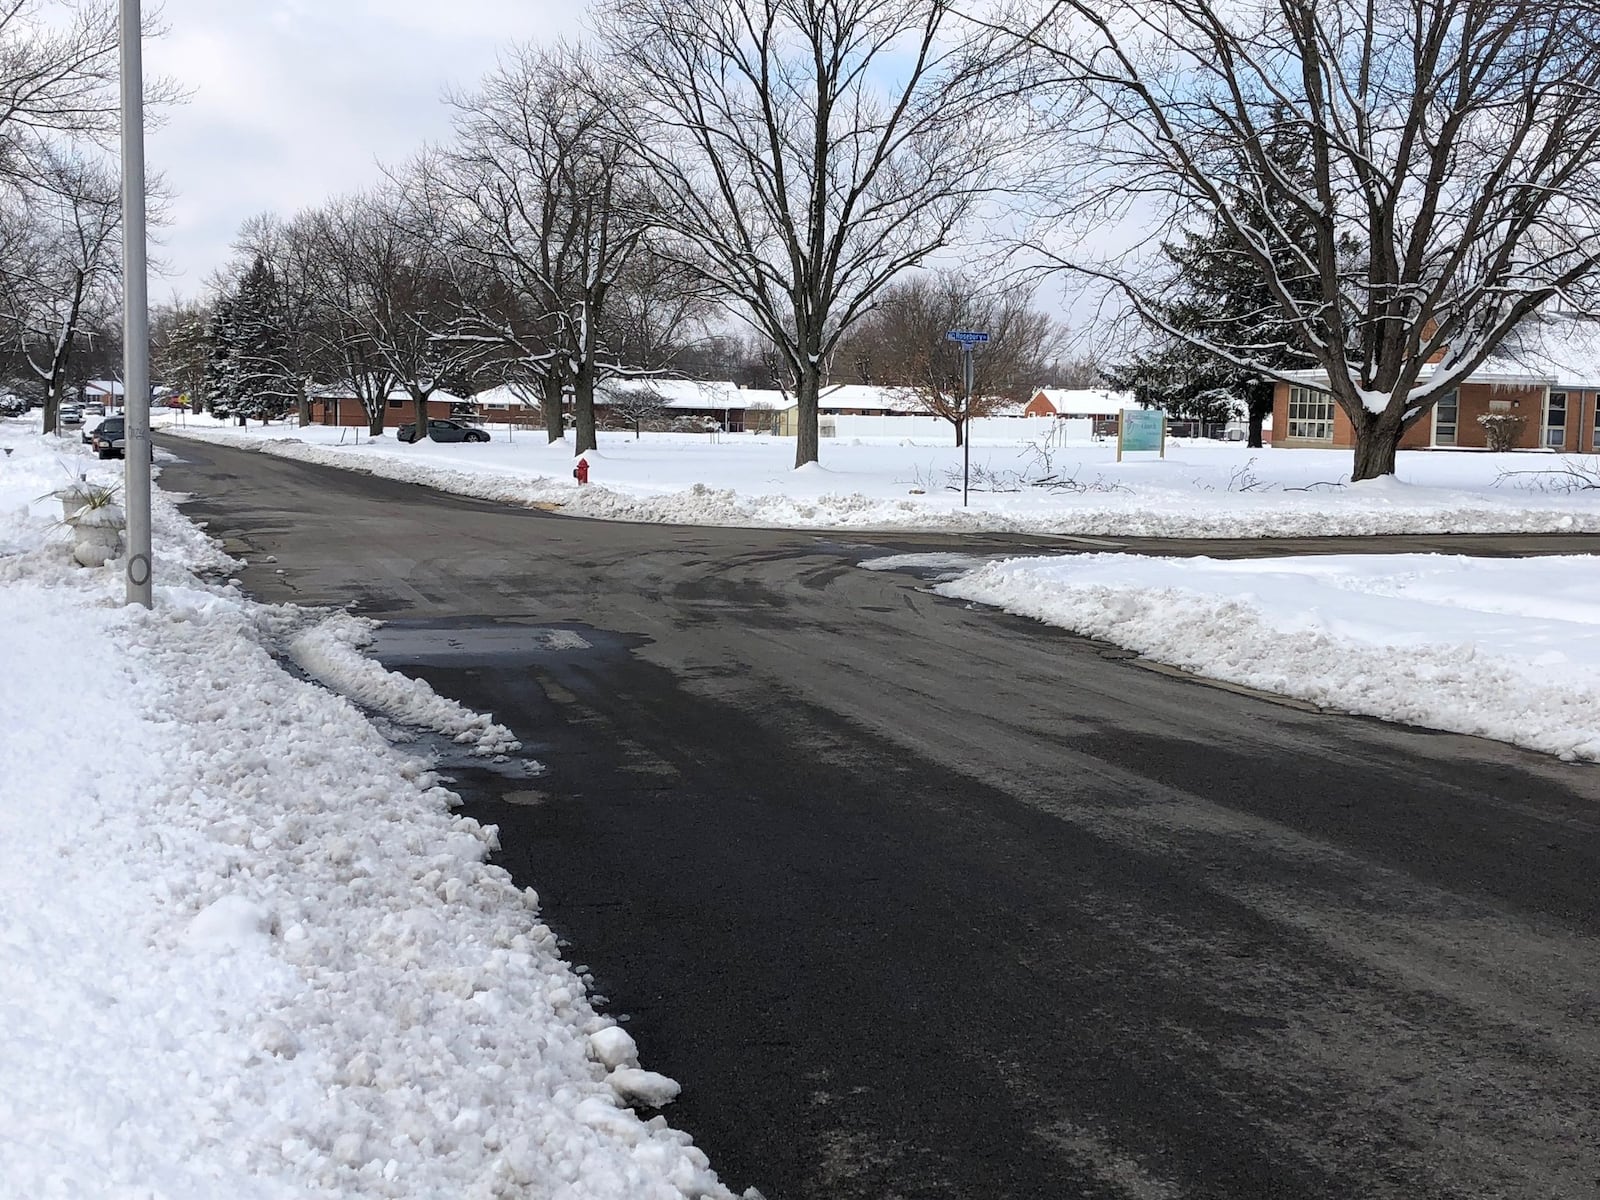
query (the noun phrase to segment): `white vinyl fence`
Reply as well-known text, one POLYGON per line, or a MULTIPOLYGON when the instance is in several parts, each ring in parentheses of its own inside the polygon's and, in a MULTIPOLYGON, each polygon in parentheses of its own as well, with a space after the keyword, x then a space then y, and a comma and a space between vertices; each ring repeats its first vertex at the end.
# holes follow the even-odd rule
MULTIPOLYGON (((954 427, 948 422, 932 416, 836 416, 824 414, 819 417, 820 437, 851 438, 893 438, 933 444, 955 444, 954 427)), ((1036 440, 1047 435, 1062 442, 1088 442, 1092 440, 1093 422, 1089 419, 1061 419, 1049 417, 988 417, 974 419, 968 425, 974 443, 1013 443, 1036 440)))

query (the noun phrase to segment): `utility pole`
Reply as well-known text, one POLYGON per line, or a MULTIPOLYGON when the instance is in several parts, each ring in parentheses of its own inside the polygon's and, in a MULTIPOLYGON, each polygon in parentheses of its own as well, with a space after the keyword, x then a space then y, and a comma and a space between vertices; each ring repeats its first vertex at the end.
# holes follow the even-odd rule
POLYGON ((121 135, 124 310, 124 348, 125 496, 127 512, 126 602, 152 607, 150 379, 142 65, 142 24, 139 0, 120 0, 121 135))

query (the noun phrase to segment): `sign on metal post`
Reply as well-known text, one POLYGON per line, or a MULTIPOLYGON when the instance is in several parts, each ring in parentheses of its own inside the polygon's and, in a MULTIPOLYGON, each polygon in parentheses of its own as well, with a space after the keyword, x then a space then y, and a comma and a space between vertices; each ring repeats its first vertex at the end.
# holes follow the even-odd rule
POLYGON ((1121 409, 1118 424, 1117 462, 1121 462, 1124 451, 1156 451, 1164 458, 1167 416, 1161 409, 1121 409))
POLYGON ((984 331, 952 330, 946 332, 945 339, 960 344, 962 359, 962 379, 964 398, 961 424, 963 455, 963 507, 967 507, 970 463, 970 412, 974 385, 973 346, 989 342, 989 334, 984 331))

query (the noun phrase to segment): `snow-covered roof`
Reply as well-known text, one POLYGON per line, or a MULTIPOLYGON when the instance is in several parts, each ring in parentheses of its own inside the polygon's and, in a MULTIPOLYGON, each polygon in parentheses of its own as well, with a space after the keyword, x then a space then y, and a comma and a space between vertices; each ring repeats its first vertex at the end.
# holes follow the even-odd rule
POLYGON ((121 382, 113 380, 92 380, 85 383, 84 388, 86 393, 96 393, 104 395, 119 396, 123 395, 124 389, 121 382))
MULTIPOLYGON (((1511 386, 1549 386, 1559 388, 1600 388, 1600 321, 1561 313, 1530 317, 1466 378, 1469 383, 1511 386)), ((1321 369, 1287 372, 1290 378, 1323 385, 1328 377, 1321 369)), ((1419 380, 1427 380, 1438 367, 1428 363, 1419 374, 1419 380)))
POLYGON ((653 394, 665 408, 693 409, 724 409, 744 407, 744 401, 740 399, 740 389, 730 381, 701 381, 677 378, 644 377, 632 379, 613 379, 596 386, 596 400, 602 403, 632 394, 653 394))
POLYGON ((508 385, 501 385, 482 390, 474 394, 471 399, 473 404, 480 407, 509 408, 525 408, 536 409, 541 407, 537 398, 520 395, 508 385))
POLYGON ((1043 395, 1061 416, 1097 416, 1113 414, 1127 408, 1137 407, 1133 392, 1104 389, 1064 389, 1040 388, 1035 392, 1035 396, 1043 395))
POLYGON ((1537 382, 1585 388, 1600 387, 1600 321, 1559 314, 1552 314, 1531 319, 1523 323, 1469 378, 1476 382, 1537 382))
POLYGON ((839 385, 822 388, 819 398, 819 411, 834 412, 845 409, 857 409, 887 412, 912 413, 924 411, 924 407, 910 389, 870 385, 839 385))
POLYGON ((797 406, 797 401, 794 395, 777 389, 762 389, 746 388, 739 391, 739 403, 746 409, 754 408, 761 410, 786 411, 797 406))
MULTIPOLYGON (((358 400, 355 390, 346 384, 314 386, 308 393, 309 397, 315 399, 339 399, 358 400)), ((469 403, 465 398, 442 389, 436 389, 429 397, 430 402, 435 402, 465 405, 469 403)), ((390 390, 386 397, 387 400, 411 400, 411 394, 401 386, 390 390)))

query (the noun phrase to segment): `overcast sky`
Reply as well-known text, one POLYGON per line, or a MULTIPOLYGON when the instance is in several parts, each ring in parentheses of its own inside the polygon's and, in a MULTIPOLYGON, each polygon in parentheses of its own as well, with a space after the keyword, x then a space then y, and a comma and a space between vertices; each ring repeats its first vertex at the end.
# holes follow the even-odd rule
POLYGON ((160 255, 171 263, 171 277, 151 279, 152 300, 164 301, 173 291, 193 297, 211 271, 226 260, 233 235, 244 218, 269 209, 286 215, 336 194, 365 187, 379 178, 378 162, 399 162, 425 141, 443 139, 450 123, 440 95, 449 86, 471 86, 493 66, 498 49, 515 41, 548 40, 578 33, 581 9, 571 0, 167 0, 161 8, 167 33, 145 46, 146 73, 175 77, 192 95, 147 136, 148 169, 163 172, 176 195, 160 255))

